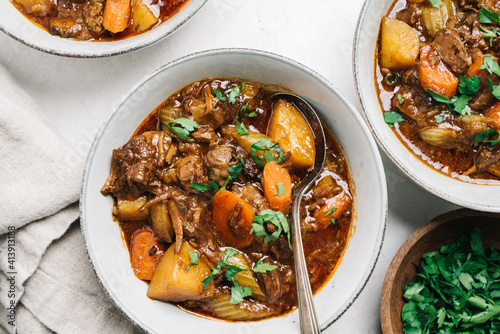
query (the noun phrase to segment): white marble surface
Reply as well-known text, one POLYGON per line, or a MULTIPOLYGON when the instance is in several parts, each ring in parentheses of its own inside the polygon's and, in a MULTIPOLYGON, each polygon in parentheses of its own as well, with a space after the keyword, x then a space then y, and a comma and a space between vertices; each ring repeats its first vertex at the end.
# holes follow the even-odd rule
MULTIPOLYGON (((115 106, 135 83, 163 64, 193 52, 209 49, 229 47, 240 47, 264 50, 280 54, 298 61, 318 72, 337 87, 355 107, 359 109, 352 74, 352 40, 359 11, 362 5, 362 0, 341 1, 323 0, 308 1, 294 0, 210 0, 191 21, 167 39, 147 48, 127 54, 104 59, 74 59, 55 56, 34 50, 0 33, 0 62, 9 69, 25 89, 41 107, 50 123, 68 144, 84 158, 99 127, 108 117, 115 106)), ((396 166, 382 153, 387 176, 389 199, 389 215, 383 248, 376 267, 366 287, 352 306, 340 319, 327 329, 324 333, 380 333, 379 302, 383 279, 392 258, 405 239, 421 225, 438 214, 454 209, 456 206, 442 200, 423 190, 398 170, 396 166)))

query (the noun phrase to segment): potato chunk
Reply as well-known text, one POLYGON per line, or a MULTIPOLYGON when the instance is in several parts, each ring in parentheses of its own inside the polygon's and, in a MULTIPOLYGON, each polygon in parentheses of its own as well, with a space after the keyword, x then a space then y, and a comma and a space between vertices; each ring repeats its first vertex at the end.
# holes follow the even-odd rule
POLYGON ((172 243, 174 239, 174 231, 173 224, 169 215, 166 203, 162 202, 163 203, 157 203, 152 205, 150 209, 150 214, 152 225, 153 230, 157 236, 160 240, 165 242, 172 243))
POLYGON ((186 269, 191 263, 191 259, 188 251, 195 252, 195 250, 189 243, 184 242, 178 255, 174 251, 174 245, 170 246, 160 261, 156 269, 149 285, 147 296, 152 299, 158 299, 168 301, 176 301, 197 300, 212 296, 214 293, 214 285, 213 280, 209 281, 208 289, 204 289, 203 281, 211 272, 210 266, 207 261, 200 257, 197 266, 191 266, 188 272, 186 269))
POLYGON ((117 217, 118 219, 123 220, 139 220, 147 218, 149 215, 149 208, 142 211, 138 211, 145 203, 146 205, 147 200, 146 196, 142 196, 134 200, 118 200, 116 205, 113 210, 113 212, 117 217))
POLYGON ((428 33, 431 37, 435 36, 437 32, 441 29, 445 28, 448 19, 452 14, 452 0, 442 0, 441 8, 436 8, 432 6, 429 2, 424 3, 421 7, 423 21, 428 33))
POLYGON ((140 32, 144 31, 150 28, 158 22, 158 18, 154 14, 149 8, 149 7, 144 4, 142 0, 133 0, 133 8, 132 21, 133 27, 135 31, 140 32))
POLYGON ((383 17, 381 27, 380 58, 381 66, 385 68, 394 69, 403 69, 415 65, 418 57, 420 44, 417 32, 410 26, 404 22, 393 18, 383 17))

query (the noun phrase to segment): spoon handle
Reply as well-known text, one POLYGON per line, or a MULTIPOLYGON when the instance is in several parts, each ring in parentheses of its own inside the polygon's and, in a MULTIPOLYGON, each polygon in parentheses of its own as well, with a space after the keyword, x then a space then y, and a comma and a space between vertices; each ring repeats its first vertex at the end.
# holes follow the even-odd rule
POLYGON ((298 308, 300 320, 301 334, 314 334, 321 333, 318 324, 313 302, 313 298, 309 279, 305 257, 302 243, 300 223, 300 204, 302 196, 301 192, 297 199, 293 201, 292 214, 293 219, 292 238, 292 247, 294 248, 295 264, 295 271, 297 283, 298 308))

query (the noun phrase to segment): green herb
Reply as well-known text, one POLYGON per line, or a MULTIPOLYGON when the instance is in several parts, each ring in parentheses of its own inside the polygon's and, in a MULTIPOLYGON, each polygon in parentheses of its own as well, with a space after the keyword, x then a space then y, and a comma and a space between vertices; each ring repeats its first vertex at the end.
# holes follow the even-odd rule
POLYGON ((262 262, 262 259, 259 259, 255 264, 253 270, 253 272, 260 273, 264 273, 277 269, 278 267, 277 265, 273 265, 268 263, 262 262))
POLYGON ((404 105, 405 100, 404 99, 401 94, 398 94, 397 96, 398 102, 399 100, 400 105, 404 105))
POLYGON ((479 22, 485 24, 491 24, 494 20, 496 23, 500 23, 499 15, 495 12, 489 10, 483 7, 481 7, 479 11, 478 18, 479 22))
POLYGON ((438 9, 440 8, 442 4, 441 0, 428 0, 428 1, 433 7, 438 9))
POLYGON ((488 129, 481 132, 474 137, 474 141, 477 143, 482 142, 491 144, 491 146, 493 146, 497 145, 500 141, 500 131, 498 130, 492 129, 488 129), (486 140, 486 138, 492 138, 496 136, 498 136, 497 139, 486 140))
POLYGON ((199 253, 197 252, 193 252, 189 250, 188 249, 188 253, 189 255, 191 260, 191 264, 186 268, 186 272, 188 272, 191 266, 197 266, 199 261, 199 253))
POLYGON ((243 157, 241 156, 235 156, 235 160, 236 159, 241 162, 242 165, 245 165, 245 162, 243 157))
POLYGON ((194 182, 187 186, 201 192, 212 191, 218 191, 219 189, 218 184, 215 182, 211 180, 209 180, 207 185, 198 182, 194 182))
POLYGON ((239 135, 249 135, 249 133, 243 122, 240 122, 235 116, 236 127, 238 136, 239 135))
POLYGON ((484 31, 484 32, 482 35, 483 38, 489 38, 489 44, 491 48, 493 41, 494 38, 500 36, 500 30, 496 28, 494 28, 491 30, 488 29, 480 25, 480 29, 484 31))
POLYGON ((333 207, 327 211, 324 215, 324 217, 325 217, 335 212, 337 209, 336 207, 333 207))
POLYGON ((329 218, 332 225, 336 223, 336 222, 333 216, 330 216, 329 218))
POLYGON ((230 175, 229 175, 222 187, 220 189, 226 190, 226 187, 228 184, 232 179, 230 175))
POLYGON ((225 91, 226 96, 227 95, 229 103, 234 104, 236 103, 236 98, 237 98, 241 95, 240 90, 238 86, 236 86, 234 87, 229 89, 225 91))
POLYGON ((174 132, 179 138, 183 140, 187 140, 191 139, 190 134, 194 129, 199 127, 198 123, 190 119, 186 118, 178 118, 168 123, 168 126, 172 132, 174 132), (174 124, 180 125, 178 126, 174 126, 174 124))
POLYGON ((247 99, 244 103, 240 109, 240 110, 239 114, 241 115, 245 115, 244 114, 247 110, 249 102, 253 99, 251 98, 249 99, 247 99))
POLYGON ((426 89, 426 91, 432 98, 438 102, 446 103, 448 104, 452 103, 451 99, 447 98, 447 97, 440 94, 436 92, 431 89, 426 89))
POLYGON ((481 65, 479 69, 485 69, 491 74, 493 74, 500 75, 500 68, 499 64, 495 61, 495 57, 491 56, 485 56, 483 60, 483 64, 481 65))
POLYGON ((440 251, 436 251, 424 254, 416 280, 404 287, 404 299, 408 302, 402 307, 403 333, 468 333, 472 334, 493 333, 499 333, 500 327, 500 301, 497 294, 500 288, 500 252, 493 248, 485 252, 482 245, 480 230, 476 228, 471 234, 459 237, 455 243, 441 247, 440 251))
POLYGON ((402 115, 397 112, 384 112, 384 121, 390 126, 388 127, 393 127, 393 124, 396 123, 403 122, 404 120, 402 116, 402 115))
POLYGON ((252 296, 252 292, 250 287, 242 287, 235 281, 233 282, 234 286, 231 289, 231 300, 230 298, 229 304, 234 305, 238 304, 242 302, 244 297, 252 296))
POLYGON ((461 94, 468 95, 475 94, 478 90, 480 86, 480 79, 478 76, 470 75, 468 79, 465 75, 459 77, 459 82, 458 89, 460 93, 461 94))
POLYGON ((431 89, 426 90, 432 98, 438 102, 447 103, 449 108, 454 111, 462 115, 468 114, 470 116, 472 110, 468 107, 468 103, 471 98, 467 95, 454 96, 450 99, 436 92, 431 89))
POLYGON ((283 159, 284 153, 282 149, 280 148, 278 143, 273 143, 270 139, 266 138, 262 138, 262 139, 255 143, 251 145, 251 151, 250 155, 255 158, 256 165, 263 168, 267 162, 274 161, 276 157, 275 155, 267 152, 273 150, 278 153, 278 157, 277 162, 280 163, 283 159), (263 151, 263 155, 265 162, 262 161, 257 154, 257 151, 263 151))
POLYGON ((491 79, 490 78, 486 78, 487 83, 489 91, 490 91, 495 98, 500 99, 500 85, 493 85, 493 83, 491 79))
POLYGON ((250 112, 247 116, 251 118, 256 117, 257 117, 257 113, 255 111, 251 111, 253 112, 250 112))
POLYGON ((397 73, 393 74, 392 74, 386 77, 386 83, 391 86, 395 84, 397 81, 399 77, 399 74, 397 73))
POLYGON ((435 119, 438 124, 443 122, 444 121, 446 117, 446 113, 443 111, 439 114, 434 116, 435 119))
POLYGON ((273 195, 276 196, 282 196, 285 192, 286 194, 286 188, 285 190, 284 183, 282 182, 277 182, 276 184, 278 188, 278 192, 273 195))
POLYGON ((264 237, 264 242, 276 241, 283 231, 288 241, 290 247, 291 249, 290 238, 290 232, 289 225, 287 219, 281 211, 276 211, 269 209, 259 212, 252 220, 252 229, 249 234, 253 233, 257 237, 264 237), (274 232, 270 233, 266 230, 265 225, 266 222, 273 224, 276 228, 274 232))
POLYGON ((243 168, 243 164, 241 163, 237 163, 237 164, 229 166, 228 169, 228 171, 230 178, 234 180, 237 179, 243 168))
POLYGON ((232 248, 227 248, 224 253, 222 261, 223 262, 219 261, 216 268, 211 268, 211 272, 202 282, 204 285, 204 289, 208 289, 209 282, 213 279, 214 276, 220 273, 222 269, 226 269, 225 274, 227 280, 233 283, 233 287, 231 287, 231 298, 229 304, 233 305, 241 303, 245 297, 251 296, 252 292, 250 287, 241 287, 236 280, 235 282, 234 276, 238 273, 247 270, 236 266, 232 265, 227 262, 228 258, 238 254, 239 252, 232 248))
POLYGON ((214 88, 214 92, 217 98, 221 101, 226 101, 226 99, 219 90, 215 89, 214 88))

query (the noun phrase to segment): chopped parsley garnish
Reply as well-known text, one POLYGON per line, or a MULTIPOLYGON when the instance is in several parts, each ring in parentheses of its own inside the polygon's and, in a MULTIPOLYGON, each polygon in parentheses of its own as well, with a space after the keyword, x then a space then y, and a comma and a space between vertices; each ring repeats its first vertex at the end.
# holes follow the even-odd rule
POLYGON ((285 192, 286 194, 286 188, 285 190, 284 183, 282 182, 277 182, 276 184, 278 188, 278 192, 273 195, 276 196, 282 196, 285 192))
POLYGON ((211 180, 209 180, 207 185, 198 182, 194 182, 187 186, 201 192, 212 191, 218 191, 219 189, 218 184, 215 182, 211 180))
POLYGON ((332 225, 336 223, 336 222, 333 216, 330 216, 329 218, 332 225))
POLYGON ((433 7, 438 9, 440 8, 442 4, 441 0, 428 0, 428 1, 433 7))
POLYGON ((405 121, 404 120, 402 116, 402 115, 397 112, 384 112, 384 121, 390 126, 388 127, 393 127, 393 124, 401 122, 405 121))
POLYGON ((438 124, 443 122, 444 121, 446 117, 446 113, 443 111, 439 114, 434 116, 435 119, 438 124))
POLYGON ((186 268, 186 272, 188 272, 191 266, 197 266, 199 261, 199 253, 197 252, 193 252, 189 250, 188 249, 188 253, 189 255, 191 260, 191 264, 186 268))
POLYGON ((284 233, 288 241, 290 247, 291 249, 290 239, 291 238, 289 225, 287 219, 281 211, 276 211, 269 209, 260 212, 252 219, 253 225, 252 223, 253 229, 249 232, 254 234, 257 237, 264 237, 264 242, 274 241, 278 239, 282 232, 284 233), (272 224, 276 227, 273 233, 269 233, 266 228, 265 225, 266 221, 272 224))
POLYGON ((481 7, 479 11, 478 18, 479 22, 485 24, 489 24, 493 23, 493 21, 497 23, 500 23, 499 15, 495 12, 489 10, 484 7, 481 7))
POLYGON ((462 115, 466 115, 466 114, 470 116, 472 111, 467 104, 471 98, 467 95, 454 96, 451 99, 436 92, 431 89, 426 89, 426 90, 432 98, 438 102, 447 103, 449 108, 454 111, 462 115))
POLYGON ((255 264, 253 270, 253 272, 258 273, 264 273, 277 269, 278 267, 277 265, 273 265, 268 263, 262 262, 262 259, 259 259, 255 264))
POLYGON ((202 282, 204 285, 204 289, 208 289, 209 282, 213 279, 214 276, 220 273, 222 269, 226 269, 225 274, 227 280, 233 283, 233 287, 231 289, 231 298, 229 304, 233 305, 238 304, 242 302, 244 297, 252 296, 251 287, 242 287, 235 281, 234 276, 238 273, 242 271, 246 271, 246 269, 235 266, 228 263, 227 260, 228 258, 238 254, 239 252, 232 248, 227 248, 224 253, 222 261, 223 262, 219 261, 216 268, 211 268, 211 272, 202 282))
POLYGON ((480 86, 480 79, 478 76, 470 75, 468 79, 465 75, 459 77, 459 82, 458 89, 460 93, 466 95, 475 94, 478 90, 480 86))
POLYGON ((386 77, 386 83, 391 86, 395 84, 397 81, 399 77, 399 74, 397 73, 393 74, 392 74, 386 77))
POLYGON ((491 144, 491 146, 493 146, 497 145, 500 141, 500 131, 493 129, 488 129, 481 132, 474 137, 474 141, 477 143, 482 142, 491 144), (498 137, 495 139, 486 140, 486 138, 491 138, 495 137, 496 136, 498 137))
POLYGON ((446 103, 448 104, 452 103, 451 99, 436 92, 431 89, 426 89, 426 91, 432 98, 438 102, 446 103))
POLYGON ((215 89, 214 88, 214 92, 215 94, 218 99, 218 100, 222 101, 226 101, 226 99, 219 90, 215 89))
POLYGON ((191 139, 190 134, 190 133, 194 131, 194 129, 199 127, 198 123, 190 119, 186 118, 178 118, 168 123, 168 126, 170 130, 176 134, 179 138, 183 140, 187 140, 191 139), (176 124, 179 126, 174 126, 174 124, 176 124))
POLYGON ((485 56, 483 60, 483 64, 481 65, 479 69, 485 69, 491 74, 493 74, 500 75, 500 67, 498 63, 496 62, 495 57, 491 56, 485 56))
POLYGON ((401 94, 398 94, 397 96, 398 102, 399 100, 400 105, 404 105, 405 100, 404 99, 401 94))
POLYGON ((499 36, 500 36, 500 30, 496 28, 494 28, 491 30, 488 29, 480 25, 480 29, 484 31, 484 32, 482 35, 483 38, 489 38, 489 44, 491 48, 493 39, 499 36))
POLYGON ((338 209, 335 207, 333 207, 327 211, 324 215, 324 217, 325 217, 332 214, 333 213, 338 209))
POLYGON ((487 83, 489 91, 490 91, 495 98, 500 99, 500 85, 493 85, 493 83, 491 79, 490 78, 486 78, 487 83))
POLYGON ((419 271, 415 280, 404 287, 404 299, 408 302, 402 307, 403 333, 497 333, 500 329, 500 292, 500 252, 492 247, 486 253, 482 244, 480 229, 476 228, 471 234, 459 237, 456 242, 443 247, 438 251, 430 252, 423 255, 419 271))
POLYGON ((239 163, 229 166, 228 169, 229 176, 234 180, 238 177, 242 170, 244 165, 243 163, 239 162, 239 163))
POLYGON ((229 89, 225 91, 226 96, 227 95, 229 103, 234 104, 236 103, 236 98, 237 98, 241 95, 240 88, 237 86, 234 87, 229 89))
POLYGON ((249 135, 249 133, 243 122, 240 122, 235 116, 236 127, 238 136, 239 135, 249 135))
POLYGON ((251 111, 253 112, 250 112, 247 116, 251 118, 256 117, 257 117, 257 113, 255 111, 251 111))
POLYGON ((272 150, 277 151, 278 155, 277 163, 281 163, 283 159, 284 153, 282 149, 280 148, 278 143, 273 143, 270 139, 266 138, 262 138, 262 139, 255 143, 251 145, 251 151, 250 155, 255 158, 255 162, 257 166, 263 168, 267 162, 273 161, 277 158, 275 155, 268 152, 272 150), (265 162, 264 162, 257 156, 257 151, 263 151, 263 155, 265 162))

